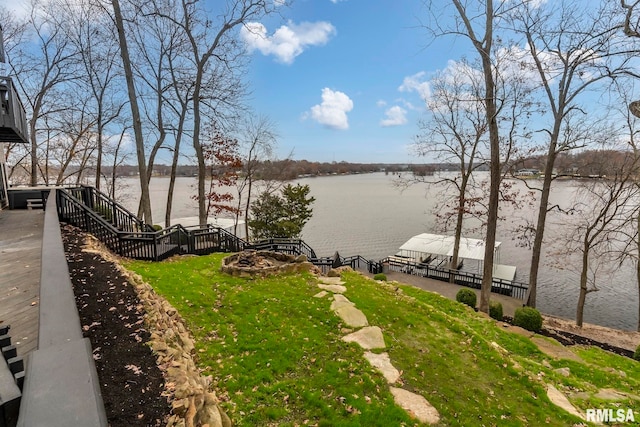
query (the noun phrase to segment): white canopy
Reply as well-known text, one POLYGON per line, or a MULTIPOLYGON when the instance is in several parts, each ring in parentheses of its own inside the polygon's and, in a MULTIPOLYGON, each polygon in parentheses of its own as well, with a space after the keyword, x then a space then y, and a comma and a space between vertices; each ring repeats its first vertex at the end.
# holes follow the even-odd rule
MULTIPOLYGON (((413 237, 403 244, 399 249, 402 251, 408 251, 449 257, 453 255, 454 237, 450 236, 423 233, 413 237)), ((459 252, 459 258, 471 259, 482 261, 484 257, 485 244, 483 240, 461 237, 459 252)), ((495 242, 495 250, 497 250, 502 242, 495 242)))

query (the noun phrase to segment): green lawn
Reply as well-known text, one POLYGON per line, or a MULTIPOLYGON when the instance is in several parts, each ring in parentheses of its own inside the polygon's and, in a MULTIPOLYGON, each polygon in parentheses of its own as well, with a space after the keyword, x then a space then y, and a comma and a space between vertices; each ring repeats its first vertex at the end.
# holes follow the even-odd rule
MULTIPOLYGON (((316 278, 310 274, 280 276, 262 279, 238 279, 218 272, 224 253, 204 257, 188 257, 163 263, 127 262, 126 267, 138 273, 181 313, 196 340, 198 362, 205 375, 212 375, 218 396, 224 400, 223 406, 237 426, 277 425, 362 426, 400 426, 420 425, 394 403, 384 378, 362 357, 363 351, 357 344, 343 343, 340 319, 329 309, 330 298, 312 298, 318 291, 316 278)), ((637 362, 596 349, 586 348, 576 351, 587 363, 553 359, 546 356, 528 339, 505 331, 493 322, 458 303, 412 287, 382 285, 355 273, 344 273, 347 289, 345 295, 363 311, 371 324, 382 328, 392 364, 402 372, 401 387, 422 395, 439 410, 442 426, 570 426, 581 421, 551 404, 546 397, 545 383, 551 383, 562 391, 585 392, 571 401, 583 410, 590 408, 632 408, 640 422, 640 403, 636 400, 605 402, 592 396, 600 388, 610 388, 640 396, 640 377, 637 362), (553 371, 560 367, 570 367, 571 375, 567 378, 553 371)))

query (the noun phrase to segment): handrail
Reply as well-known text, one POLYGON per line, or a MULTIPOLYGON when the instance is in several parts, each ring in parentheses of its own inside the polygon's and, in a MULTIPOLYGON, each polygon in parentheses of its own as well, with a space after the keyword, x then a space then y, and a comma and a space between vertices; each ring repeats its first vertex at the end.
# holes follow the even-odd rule
MULTIPOLYGON (((380 262, 383 264, 388 264, 390 269, 398 268, 405 273, 434 279, 449 282, 453 274, 454 283, 464 286, 475 288, 480 288, 482 283, 482 276, 474 273, 451 269, 431 266, 393 257, 387 257, 380 262)), ((495 293, 505 294, 521 300, 526 300, 529 290, 528 284, 496 278, 492 278, 492 287, 491 291, 495 293)))
MULTIPOLYGON (((60 218, 92 233, 112 250, 122 256, 139 259, 148 259, 158 261, 174 254, 195 254, 202 255, 217 251, 236 252, 246 249, 265 249, 306 256, 309 261, 322 268, 330 268, 334 263, 334 258, 318 258, 313 248, 301 239, 273 238, 249 243, 224 229, 211 225, 187 227, 177 224, 166 229, 156 231, 107 195, 88 185, 66 189, 61 189, 58 193, 59 200, 58 209, 60 218)), ((382 264, 357 256, 339 259, 339 264, 358 268, 365 264, 368 272, 377 273, 382 271, 382 264)))

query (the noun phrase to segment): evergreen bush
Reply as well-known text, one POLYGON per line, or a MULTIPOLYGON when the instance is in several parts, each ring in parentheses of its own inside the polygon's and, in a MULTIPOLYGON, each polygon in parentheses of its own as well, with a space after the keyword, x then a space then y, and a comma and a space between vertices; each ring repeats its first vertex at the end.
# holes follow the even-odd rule
POLYGON ((460 289, 456 295, 456 301, 460 302, 469 306, 472 308, 475 308, 477 299, 475 292, 473 290, 466 288, 462 288, 464 289, 460 289))
POLYGON ((387 279, 386 275, 383 273, 378 273, 373 276, 374 281, 375 280, 380 281, 386 281, 387 279))
POLYGON ((635 360, 640 361, 640 346, 639 344, 633 356, 633 357, 635 360))
POLYGON ((500 321, 502 321, 503 317, 503 308, 501 303, 497 301, 490 301, 489 308, 489 316, 494 319, 500 321))
POLYGON ((525 329, 533 332, 537 332, 541 329, 542 325, 542 317, 540 313, 537 309, 530 307, 523 307, 516 309, 513 320, 514 326, 519 326, 525 329))

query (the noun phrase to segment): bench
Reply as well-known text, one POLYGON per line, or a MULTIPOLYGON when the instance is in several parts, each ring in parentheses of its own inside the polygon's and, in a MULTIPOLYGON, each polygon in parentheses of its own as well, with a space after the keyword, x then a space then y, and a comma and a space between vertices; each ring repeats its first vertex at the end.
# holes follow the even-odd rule
POLYGON ((5 326, 0 328, 0 346, 2 354, 0 358, 0 427, 15 427, 17 424, 22 394, 22 388, 24 381, 24 364, 22 358, 17 356, 16 346, 11 345, 11 339, 8 333, 10 326, 5 326))
POLYGON ((26 200, 27 204, 27 210, 31 210, 35 208, 40 209, 44 209, 44 204, 42 199, 41 198, 39 199, 28 199, 26 200))

